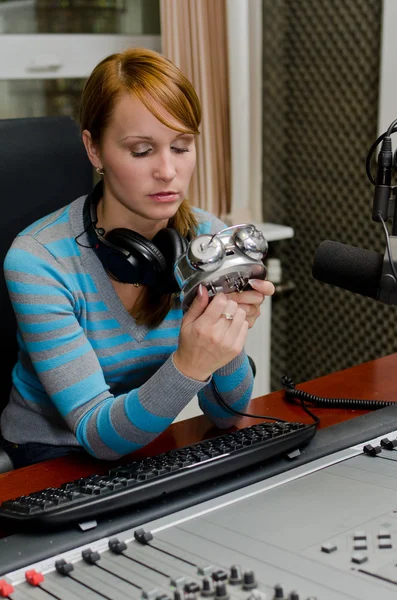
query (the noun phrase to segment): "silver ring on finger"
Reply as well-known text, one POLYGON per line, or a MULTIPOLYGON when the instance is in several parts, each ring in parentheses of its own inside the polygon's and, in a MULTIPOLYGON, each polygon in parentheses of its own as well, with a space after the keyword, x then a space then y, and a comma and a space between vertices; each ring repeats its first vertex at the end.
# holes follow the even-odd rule
POLYGON ((226 312, 223 312, 222 311, 221 316, 225 317, 226 320, 233 320, 233 315, 230 313, 226 312))

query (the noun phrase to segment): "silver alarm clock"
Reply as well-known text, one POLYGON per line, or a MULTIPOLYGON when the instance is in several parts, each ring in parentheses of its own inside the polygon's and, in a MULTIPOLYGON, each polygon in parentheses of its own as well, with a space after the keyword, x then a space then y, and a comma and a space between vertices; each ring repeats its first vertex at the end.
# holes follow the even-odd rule
POLYGON ((198 286, 201 284, 207 288, 210 297, 220 292, 229 293, 235 291, 239 292, 247 288, 249 279, 265 279, 267 272, 263 262, 268 250, 268 244, 261 231, 252 224, 240 224, 225 228, 215 234, 202 234, 191 240, 186 251, 177 260, 174 267, 174 276, 181 290, 180 296, 183 310, 187 310, 196 295, 198 286))

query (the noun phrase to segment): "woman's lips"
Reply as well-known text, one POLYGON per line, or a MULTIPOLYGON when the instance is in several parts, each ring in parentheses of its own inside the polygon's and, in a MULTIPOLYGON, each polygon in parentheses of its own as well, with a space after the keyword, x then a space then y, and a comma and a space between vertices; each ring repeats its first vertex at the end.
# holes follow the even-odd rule
POLYGON ((178 198, 179 194, 176 192, 159 192, 161 193, 153 194, 149 194, 149 196, 153 199, 158 202, 170 202, 174 201, 178 198))

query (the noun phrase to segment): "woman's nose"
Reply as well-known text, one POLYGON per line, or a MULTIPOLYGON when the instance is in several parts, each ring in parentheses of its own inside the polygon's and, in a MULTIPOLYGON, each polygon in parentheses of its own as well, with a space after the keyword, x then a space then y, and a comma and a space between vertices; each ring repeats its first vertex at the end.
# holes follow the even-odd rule
POLYGON ((176 174, 176 170, 174 162, 174 159, 172 155, 166 154, 168 155, 163 155, 159 157, 157 162, 155 166, 153 174, 156 179, 160 179, 166 181, 172 181, 176 174))

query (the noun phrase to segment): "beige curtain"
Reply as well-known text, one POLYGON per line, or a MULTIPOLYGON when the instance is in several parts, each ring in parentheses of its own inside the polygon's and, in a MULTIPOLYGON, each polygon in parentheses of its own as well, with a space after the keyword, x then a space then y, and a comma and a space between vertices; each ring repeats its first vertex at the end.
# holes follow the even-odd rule
POLYGON ((160 0, 161 18, 162 53, 179 67, 194 85, 202 104, 203 116, 200 135, 197 141, 197 165, 189 191, 189 199, 193 205, 208 211, 223 219, 230 211, 231 196, 230 169, 230 145, 229 98, 226 0, 160 0))

